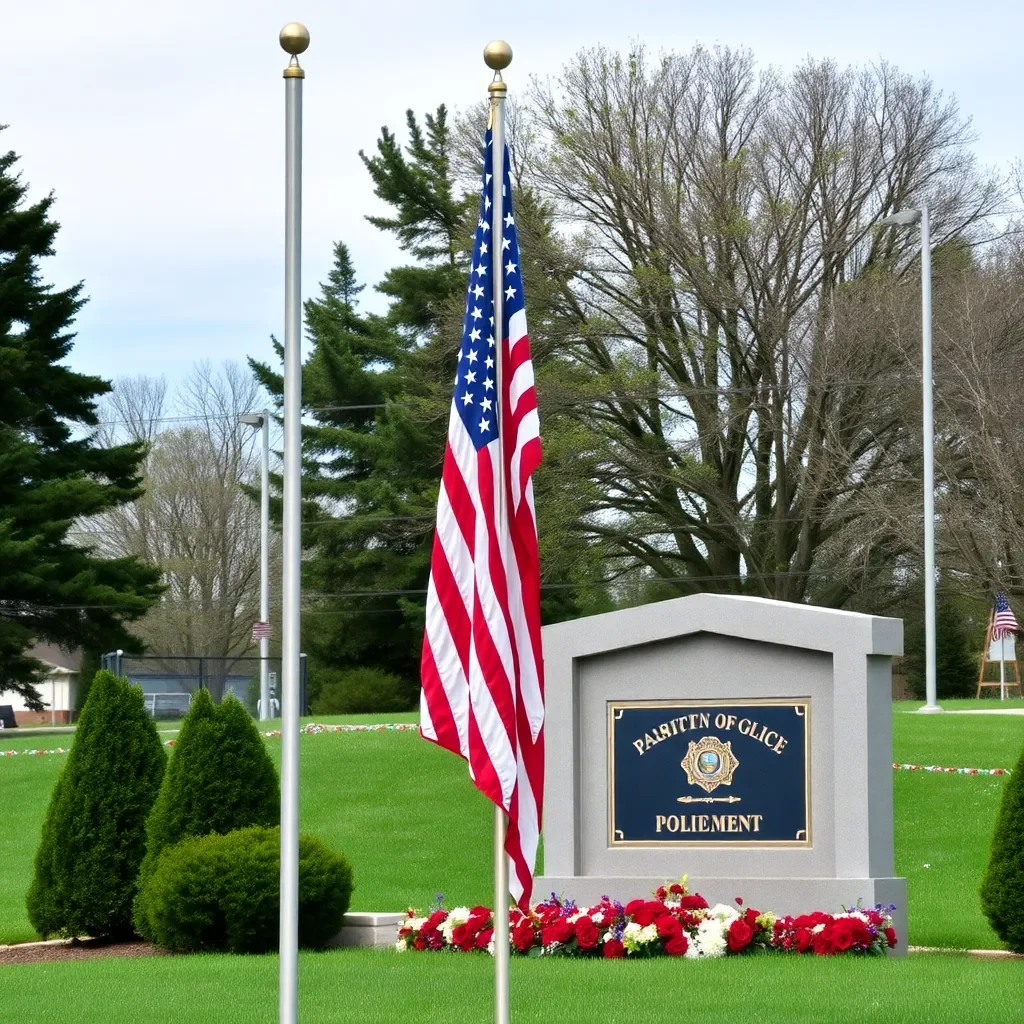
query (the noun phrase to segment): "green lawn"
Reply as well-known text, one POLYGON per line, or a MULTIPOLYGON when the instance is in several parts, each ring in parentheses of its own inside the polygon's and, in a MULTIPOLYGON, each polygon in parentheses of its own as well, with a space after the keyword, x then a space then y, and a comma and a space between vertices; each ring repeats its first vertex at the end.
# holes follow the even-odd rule
MULTIPOLYGON (((490 900, 490 807, 469 782, 463 762, 423 741, 414 732, 305 735, 300 740, 302 782, 301 825, 348 855, 355 866, 354 910, 400 910, 411 904, 427 907, 438 891, 461 903, 490 900)), ((895 772, 897 873, 910 879, 910 941, 915 944, 972 948, 999 947, 980 909, 977 894, 992 827, 1005 777, 974 777, 895 772)), ((23 941, 34 937, 24 912, 24 894, 30 878, 32 859, 50 790, 66 758, 60 755, 0 758, 0 786, 4 809, 0 835, 0 942, 23 941)), ((957 766, 1012 767, 1024 742, 1024 716, 932 716, 896 714, 894 752, 896 761, 957 766)), ((5 746, 38 747, 36 741, 5 739, 5 746)), ((265 741, 275 761, 280 755, 280 740, 265 741)))
MULTIPOLYGON (((1010 1020, 1021 996, 1020 962, 982 962, 964 957, 925 955, 902 961, 763 957, 699 962, 666 960, 622 962, 514 959, 510 981, 514 1021, 628 1024, 638 1020, 658 1024, 690 1019, 717 1024, 818 1024, 824 1021, 849 1021, 858 1024, 982 1024, 1010 1020)), ((277 957, 196 956, 83 962, 6 968, 2 1018, 24 1024, 271 1024, 277 1020, 277 957)), ((300 1017, 310 1024, 365 1024, 478 1022, 491 1020, 493 961, 484 956, 398 954, 385 950, 343 950, 300 956, 300 1017)))

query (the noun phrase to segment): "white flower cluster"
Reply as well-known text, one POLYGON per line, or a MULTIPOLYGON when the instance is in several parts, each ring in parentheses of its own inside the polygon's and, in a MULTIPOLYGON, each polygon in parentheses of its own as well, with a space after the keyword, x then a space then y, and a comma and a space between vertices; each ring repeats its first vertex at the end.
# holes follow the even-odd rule
POLYGON ((727 932, 732 920, 724 921, 719 917, 709 913, 699 924, 695 933, 691 937, 685 956, 691 959, 724 957, 727 949, 727 932))
POLYGON ((642 927, 634 921, 625 926, 622 938, 623 946, 633 954, 649 943, 657 941, 659 937, 657 928, 653 923, 642 927))
POLYGON ((452 945, 452 934, 455 928, 464 924, 469 920, 470 914, 469 908, 463 906, 452 909, 445 920, 442 924, 440 929, 447 944, 452 945))

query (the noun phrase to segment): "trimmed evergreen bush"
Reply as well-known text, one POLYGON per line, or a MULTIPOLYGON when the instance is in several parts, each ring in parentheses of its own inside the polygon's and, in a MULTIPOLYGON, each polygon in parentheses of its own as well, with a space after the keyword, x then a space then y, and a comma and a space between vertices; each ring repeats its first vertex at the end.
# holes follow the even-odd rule
POLYGON ((329 670, 322 673, 319 690, 312 702, 312 713, 317 714, 344 714, 401 711, 410 709, 408 688, 398 676, 372 667, 339 670, 329 670))
MULTIPOLYGON (((243 705, 230 694, 217 706, 206 690, 199 690, 194 696, 178 736, 164 779, 146 826, 146 853, 141 867, 140 890, 155 869, 162 851, 186 838, 214 833, 223 834, 254 825, 274 826, 280 819, 280 797, 277 773, 256 726, 243 705)), ((140 901, 136 901, 135 928, 143 937, 152 938, 140 901)))
POLYGON ((28 917, 40 935, 124 937, 131 934, 132 906, 145 847, 145 822, 156 798, 167 761, 154 724, 145 710, 142 690, 106 671, 99 671, 93 681, 67 759, 51 796, 35 861, 35 874, 27 895, 28 917))
MULTIPOLYGON (((139 901, 149 922, 153 942, 175 952, 223 950, 238 953, 267 952, 278 948, 279 910, 280 833, 278 828, 253 827, 222 834, 187 839, 164 851, 156 867, 140 892, 139 901)), ((347 860, 311 835, 301 835, 299 843, 299 944, 309 948, 323 948, 341 927, 352 893, 352 872, 347 860)))
POLYGON ((981 887, 982 908, 996 934, 1015 952, 1024 954, 1024 750, 1006 782, 994 830, 989 863, 981 887))

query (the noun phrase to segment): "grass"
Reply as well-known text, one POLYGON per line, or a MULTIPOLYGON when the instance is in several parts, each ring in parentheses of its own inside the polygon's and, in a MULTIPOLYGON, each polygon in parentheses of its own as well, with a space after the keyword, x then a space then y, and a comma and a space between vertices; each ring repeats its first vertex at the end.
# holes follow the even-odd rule
MULTIPOLYGON (((1002 702, 998 697, 977 698, 940 699, 939 704, 944 711, 970 711, 999 709, 1004 710, 1010 709, 1024 710, 1024 699, 1014 696, 1002 702)), ((911 701, 894 701, 894 710, 904 712, 915 712, 924 705, 924 701, 915 700, 911 701)))
MULTIPOLYGON (((825 1020, 846 1020, 864 1024, 975 1024, 1010 1020, 1011 1006, 1019 1004, 1021 964, 1014 962, 981 962, 964 957, 918 956, 904 961, 766 957, 695 962, 657 960, 633 962, 513 960, 510 993, 516 1022, 632 1022, 638 1020, 667 1024, 690 1016, 710 1024, 818 1024, 825 1020)), ((9 968, 3 999, 4 1019, 26 1024, 267 1024, 277 1021, 277 957, 194 956, 131 960, 107 960, 9 968)), ((404 1019, 424 1024, 491 1020, 493 966, 484 956, 421 955, 354 949, 300 956, 300 1010, 303 1021, 339 1024, 387 1024, 404 1019)))
MULTIPOLYGON (((512 979, 516 1021, 633 1021, 640 1005, 650 1021, 674 1021, 692 1001, 695 981, 711 997, 701 1020, 757 1024, 845 1019, 890 1024, 1002 1020, 1018 999, 1021 963, 928 955, 901 961, 743 959, 685 965, 659 960, 621 965, 557 961, 514 961, 512 979)), ((310 735, 301 739, 302 825, 351 857, 357 877, 352 909, 386 910, 429 905, 438 890, 457 902, 487 901, 490 893, 490 807, 469 783, 464 763, 407 732, 310 735)), ((142 961, 103 960, 8 968, 1 1018, 32 1024, 262 1022, 276 1020, 276 957, 164 957, 142 961)), ((1000 946, 980 911, 977 893, 1004 778, 895 772, 896 872, 910 879, 910 939, 913 944, 968 948, 1000 946)), ((492 968, 488 958, 398 955, 390 951, 343 950, 302 955, 300 975, 303 1020, 379 1023, 412 1017, 419 1022, 490 1019, 492 968)), ((4 810, 0 832, 0 942, 31 939, 23 902, 45 807, 63 756, 0 758, 4 810)), ((1024 717, 895 715, 894 758, 903 763, 1012 768, 1024 742, 1024 717)), ((266 740, 273 758, 280 759, 280 741, 266 740)), ((4 745, 44 746, 4 737, 4 745)))

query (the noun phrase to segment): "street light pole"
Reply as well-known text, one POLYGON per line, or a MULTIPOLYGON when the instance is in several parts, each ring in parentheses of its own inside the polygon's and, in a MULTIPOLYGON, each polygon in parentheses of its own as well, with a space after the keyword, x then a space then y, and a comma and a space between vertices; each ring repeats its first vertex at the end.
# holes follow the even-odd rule
POLYGON ((261 428, 261 506, 260 561, 260 602, 259 621, 265 626, 261 631, 259 642, 260 662, 260 689, 259 720, 271 719, 269 683, 269 635, 267 627, 270 618, 269 597, 269 434, 270 413, 268 409, 258 414, 245 414, 240 417, 240 422, 246 425, 261 428))
POLYGON ((942 712, 937 700, 936 663, 936 577, 935 554, 933 379, 931 257, 929 212, 925 204, 919 209, 910 209, 899 211, 880 221, 883 226, 907 226, 920 223, 921 237, 922 339, 922 382, 923 476, 925 639, 925 677, 926 703, 919 711, 925 713, 942 712))

